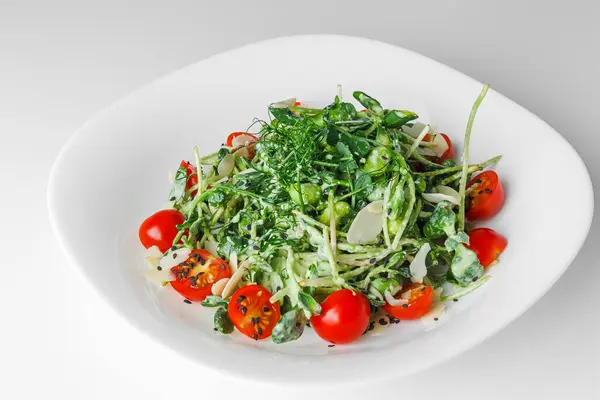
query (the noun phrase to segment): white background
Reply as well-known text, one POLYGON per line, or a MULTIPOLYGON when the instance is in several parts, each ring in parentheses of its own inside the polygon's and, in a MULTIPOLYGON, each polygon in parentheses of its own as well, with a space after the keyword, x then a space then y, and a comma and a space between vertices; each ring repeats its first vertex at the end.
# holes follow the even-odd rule
MULTIPOLYGON (((212 2, 100 1, 95 3, 0 0, 0 265, 3 279, 0 287, 0 399, 87 399, 260 398, 364 398, 368 396, 428 399, 552 399, 597 398, 600 394, 600 321, 599 311, 600 266, 597 244, 600 240, 600 225, 596 217, 589 238, 574 263, 547 295, 513 324, 483 344, 443 364, 419 374, 383 384, 315 391, 307 385, 303 392, 233 381, 207 370, 200 374, 186 374, 188 364, 133 330, 74 277, 50 230, 45 205, 47 178, 52 162, 69 136, 91 116, 134 89, 166 73, 227 49, 271 37, 301 33, 342 33, 378 39, 415 50, 481 80, 537 114, 563 134, 582 156, 597 188, 600 183, 600 145, 598 119, 600 104, 600 9, 595 1, 504 0, 388 1, 266 1, 212 2)), ((530 176, 556 185, 557 190, 568 190, 568 182, 553 182, 549 176, 530 176)))

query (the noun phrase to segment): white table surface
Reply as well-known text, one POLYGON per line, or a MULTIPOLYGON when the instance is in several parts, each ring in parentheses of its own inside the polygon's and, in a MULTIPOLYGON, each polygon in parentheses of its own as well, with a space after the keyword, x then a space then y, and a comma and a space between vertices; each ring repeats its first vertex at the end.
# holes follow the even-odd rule
MULTIPOLYGON (((85 288, 72 273, 51 232, 46 211, 46 187, 49 170, 58 151, 73 132, 91 116, 134 89, 166 73, 227 49, 271 37, 302 33, 342 33, 378 39, 412 49, 484 81, 546 120, 572 143, 586 163, 596 187, 600 184, 600 132, 598 128, 600 89, 599 7, 592 1, 509 0, 381 1, 267 1, 212 2, 100 1, 94 3, 0 0, 0 217, 0 264, 3 280, 0 289, 0 399, 106 399, 241 398, 364 398, 368 396, 428 399, 563 399, 600 397, 600 316, 598 312, 600 272, 597 244, 600 240, 600 224, 596 218, 587 242, 567 272, 540 302, 495 337, 446 363, 413 376, 374 386, 299 392, 235 381, 207 370, 199 376, 185 375, 187 362, 158 347, 137 332, 85 288)), ((558 190, 568 190, 568 182, 556 182, 558 190)), ((530 179, 550 179, 533 175, 530 179)))

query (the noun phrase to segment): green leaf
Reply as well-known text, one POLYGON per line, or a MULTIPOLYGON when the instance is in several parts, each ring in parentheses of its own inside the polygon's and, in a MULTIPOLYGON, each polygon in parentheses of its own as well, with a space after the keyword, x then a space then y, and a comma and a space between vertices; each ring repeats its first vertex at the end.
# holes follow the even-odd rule
POLYGON ((406 253, 404 251, 400 251, 400 252, 395 253, 389 257, 388 264, 387 264, 389 268, 393 268, 400 264, 404 262, 406 257, 406 253))
POLYGON ((454 251, 458 246, 460 244, 464 243, 468 244, 469 242, 469 238, 467 234, 463 232, 460 232, 456 234, 449 237, 446 240, 444 244, 448 252, 454 251))
POLYGON ((380 174, 386 171, 389 164, 392 158, 392 154, 390 150, 384 146, 380 146, 372 149, 368 155, 367 159, 364 166, 364 170, 373 174, 380 174))
POLYGON ((354 190, 357 191, 363 189, 363 188, 371 186, 372 182, 372 179, 369 173, 361 169, 359 170, 358 170, 356 174, 356 178, 354 182, 354 190))
POLYGON ((302 309, 298 308, 294 308, 283 315, 272 331, 272 339, 274 343, 279 344, 297 340, 302 335, 307 319, 302 309))
POLYGON ((294 114, 290 109, 286 107, 280 108, 270 105, 268 108, 270 113, 272 114, 275 119, 285 124, 290 125, 294 125, 299 121, 299 117, 294 114))
POLYGON ((185 192, 188 177, 187 174, 186 168, 182 166, 178 168, 175 176, 174 181, 169 194, 169 201, 178 201, 182 197, 185 192))
POLYGON ((220 296, 208 295, 201 303, 202 306, 207 307, 214 307, 227 306, 228 302, 221 297, 220 296))
POLYGON ((341 155, 347 157, 352 157, 352 154, 349 148, 346 144, 342 142, 338 142, 335 147, 336 147, 337 152, 341 155))
POLYGON ((451 237, 455 232, 456 215, 453 210, 450 202, 443 201, 437 204, 429 220, 425 224, 423 228, 423 232, 425 236, 431 239, 435 239, 443 237, 445 235, 451 237))
POLYGON ((223 147, 224 148, 219 149, 219 150, 217 153, 217 162, 220 162, 224 157, 230 153, 228 149, 223 147))
POLYGON ((390 128, 398 128, 415 119, 418 118, 418 115, 410 111, 404 110, 388 110, 385 114, 383 121, 383 125, 390 128))
POLYGON ((233 252, 240 254, 244 251, 247 246, 247 239, 237 236, 224 236, 220 239, 217 251, 222 258, 229 259, 230 253, 233 252))
POLYGON ((340 134, 335 128, 335 127, 330 125, 327 129, 327 131, 326 142, 331 146, 336 146, 340 138, 340 134))
POLYGON ((343 102, 338 102, 340 103, 335 103, 333 107, 329 108, 327 114, 327 119, 332 122, 336 122, 349 121, 355 119, 357 112, 355 108, 351 103, 343 102))
POLYGON ((483 276, 484 270, 479 261, 476 254, 471 250, 466 248, 463 244, 460 244, 456 247, 450 268, 452 274, 457 283, 462 286, 466 286, 476 281, 483 276))
POLYGON ((396 289, 401 286, 400 282, 396 279, 384 278, 377 278, 372 281, 370 285, 374 288, 380 293, 383 294, 387 291, 391 293, 395 293, 396 289))
POLYGON ((214 315, 214 321, 213 319, 215 329, 221 333, 225 334, 229 334, 233 332, 234 328, 233 324, 228 314, 227 308, 223 307, 219 307, 216 311, 214 315))
POLYGON ((217 187, 208 192, 207 193, 205 198, 208 203, 213 206, 218 206, 222 205, 225 201, 227 197, 225 191, 221 188, 217 187))
POLYGON ((378 114, 383 114, 383 109, 380 103, 375 99, 363 92, 359 91, 355 91, 352 96, 362 105, 367 109, 373 111, 378 114))
POLYGON ((300 306, 308 318, 314 315, 319 315, 322 313, 322 309, 320 305, 310 294, 300 291, 298 295, 298 302, 300 306))

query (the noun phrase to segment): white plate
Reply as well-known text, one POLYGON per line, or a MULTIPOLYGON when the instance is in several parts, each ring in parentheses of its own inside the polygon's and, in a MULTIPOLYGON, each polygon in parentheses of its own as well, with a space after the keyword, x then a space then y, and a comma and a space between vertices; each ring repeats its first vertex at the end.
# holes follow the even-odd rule
POLYGON ((256 115, 265 119, 267 103, 291 97, 325 102, 332 99, 340 83, 349 99, 352 90, 364 90, 389 107, 413 110, 437 129, 449 134, 459 148, 471 106, 482 84, 432 60, 400 48, 370 40, 338 36, 296 36, 267 41, 226 52, 176 72, 133 93, 88 122, 66 145, 53 168, 48 197, 50 216, 60 243, 72 264, 120 314, 157 341, 198 362, 241 376, 257 380, 306 383, 354 382, 411 373, 447 359, 483 341, 520 315, 546 292, 573 260, 589 231, 593 208, 593 196, 590 178, 579 156, 557 132, 526 110, 491 89, 481 107, 474 126, 471 153, 474 163, 501 153, 504 157, 497 169, 505 185, 507 196, 503 210, 489 225, 506 235, 509 244, 489 283, 451 309, 444 325, 427 333, 419 323, 401 323, 350 345, 330 348, 310 331, 297 342, 277 346, 268 341, 255 342, 236 334, 223 336, 212 332, 212 311, 196 304, 187 306, 172 290, 149 287, 143 276, 144 266, 137 231, 140 221, 162 206, 169 191, 168 172, 175 170, 181 159, 192 159, 191 148, 198 143, 207 154, 217 148, 230 132, 244 130, 256 115))

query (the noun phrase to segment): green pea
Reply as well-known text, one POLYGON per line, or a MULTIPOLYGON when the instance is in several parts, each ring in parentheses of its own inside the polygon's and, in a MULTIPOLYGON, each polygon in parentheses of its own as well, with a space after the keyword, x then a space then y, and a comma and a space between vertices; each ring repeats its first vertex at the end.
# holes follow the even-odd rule
MULTIPOLYGON (((351 208, 349 204, 343 201, 339 201, 334 204, 334 210, 336 218, 336 223, 339 225, 340 219, 350 214, 351 208)), ((327 207, 319 217, 319 221, 325 224, 329 224, 330 222, 329 210, 327 207)))
MULTIPOLYGON (((319 186, 309 183, 301 184, 302 199, 305 204, 315 204, 319 202, 321 198, 322 194, 321 188, 319 186)), ((289 195, 296 203, 301 204, 299 193, 297 189, 297 185, 293 185, 289 190, 289 195)))
POLYGON ((392 157, 391 151, 385 147, 381 146, 372 149, 367 157, 366 163, 363 168, 366 172, 374 173, 383 173, 386 169, 390 162, 392 157))

